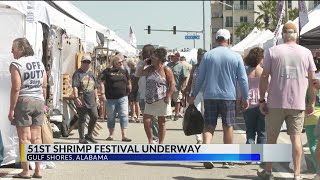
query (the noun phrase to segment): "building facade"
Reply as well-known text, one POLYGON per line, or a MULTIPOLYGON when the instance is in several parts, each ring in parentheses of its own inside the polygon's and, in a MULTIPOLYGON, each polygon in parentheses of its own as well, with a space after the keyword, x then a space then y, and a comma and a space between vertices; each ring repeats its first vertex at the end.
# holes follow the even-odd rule
MULTIPOLYGON (((211 41, 212 47, 216 47, 215 36, 217 31, 222 28, 230 30, 231 35, 234 35, 233 30, 236 31, 236 29, 241 23, 246 22, 251 23, 249 24, 254 24, 256 19, 259 15, 253 12, 259 12, 258 6, 262 3, 261 1, 243 0, 219 0, 215 1, 211 1, 211 41), (233 20, 234 17, 234 22, 233 20)), ((313 9, 320 4, 320 0, 308 0, 310 1, 305 1, 309 11, 313 9)), ((298 8, 298 1, 291 0, 287 0, 288 4, 288 9, 298 8)), ((234 45, 241 41, 240 37, 235 36, 234 41, 234 45)))

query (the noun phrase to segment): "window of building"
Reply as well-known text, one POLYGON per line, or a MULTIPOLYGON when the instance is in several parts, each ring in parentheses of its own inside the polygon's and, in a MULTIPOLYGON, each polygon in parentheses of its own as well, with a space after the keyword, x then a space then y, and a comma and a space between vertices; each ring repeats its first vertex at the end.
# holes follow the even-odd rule
POLYGON ((247 16, 241 16, 240 19, 240 23, 247 22, 249 22, 247 20, 247 16))
POLYGON ((292 0, 288 0, 287 3, 288 1, 288 8, 291 9, 292 9, 292 0))
POLYGON ((225 26, 228 27, 232 27, 233 20, 232 16, 228 16, 227 15, 226 20, 225 26))
POLYGON ((247 9, 247 0, 240 0, 240 9, 247 9))
MULTIPOLYGON (((233 5, 233 1, 231 0, 226 0, 225 3, 232 6, 233 5)), ((228 10, 232 10, 232 7, 225 5, 225 9, 228 10)))

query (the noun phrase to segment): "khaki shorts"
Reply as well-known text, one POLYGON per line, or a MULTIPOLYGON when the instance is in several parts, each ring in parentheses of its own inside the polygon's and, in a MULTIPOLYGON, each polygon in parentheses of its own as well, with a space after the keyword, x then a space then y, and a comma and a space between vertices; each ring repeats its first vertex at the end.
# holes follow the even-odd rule
POLYGON ((181 91, 178 91, 174 92, 172 96, 172 100, 176 103, 182 102, 181 101, 183 96, 182 95, 181 91))
POLYGON ((290 135, 300 135, 303 129, 304 119, 304 111, 302 110, 285 109, 277 108, 269 108, 269 112, 268 113, 265 117, 265 121, 267 134, 279 135, 281 127, 284 121, 286 122, 287 130, 287 134, 290 135))
POLYGON ((21 126, 28 126, 35 125, 39 126, 43 125, 44 119, 44 101, 36 99, 32 97, 19 97, 15 108, 14 117, 15 118, 12 122, 12 125, 21 126))

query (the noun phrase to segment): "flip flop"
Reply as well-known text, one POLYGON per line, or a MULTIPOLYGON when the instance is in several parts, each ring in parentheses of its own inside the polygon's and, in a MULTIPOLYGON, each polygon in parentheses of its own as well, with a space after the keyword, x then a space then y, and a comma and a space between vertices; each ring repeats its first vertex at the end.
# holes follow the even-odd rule
POLYGON ((42 179, 41 178, 43 177, 40 175, 33 174, 32 178, 42 179))
POLYGON ((31 179, 31 176, 24 176, 20 174, 15 174, 17 175, 12 176, 12 178, 16 178, 25 179, 31 179))
POLYGON ((112 136, 111 138, 110 136, 105 140, 109 141, 113 141, 114 140, 112 136))

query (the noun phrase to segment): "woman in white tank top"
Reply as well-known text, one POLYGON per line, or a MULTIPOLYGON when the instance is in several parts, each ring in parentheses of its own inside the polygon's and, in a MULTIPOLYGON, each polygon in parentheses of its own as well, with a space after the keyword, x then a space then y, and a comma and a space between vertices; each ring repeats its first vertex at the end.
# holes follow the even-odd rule
MULTIPOLYGON (((11 80, 12 84, 10 102, 10 108, 8 118, 10 120, 11 124, 16 126, 19 140, 19 147, 22 144, 42 144, 41 131, 41 127, 44 121, 44 104, 46 95, 47 77, 43 63, 38 59, 34 57, 34 51, 26 38, 18 38, 13 41, 12 49, 12 53, 16 61, 12 62, 10 66, 11 80)), ((22 172, 14 176, 14 178, 30 178, 29 164, 26 162, 21 163, 23 170, 22 172)), ((43 178, 40 174, 40 162, 35 162, 36 166, 35 171, 32 177, 35 178, 43 178)))

